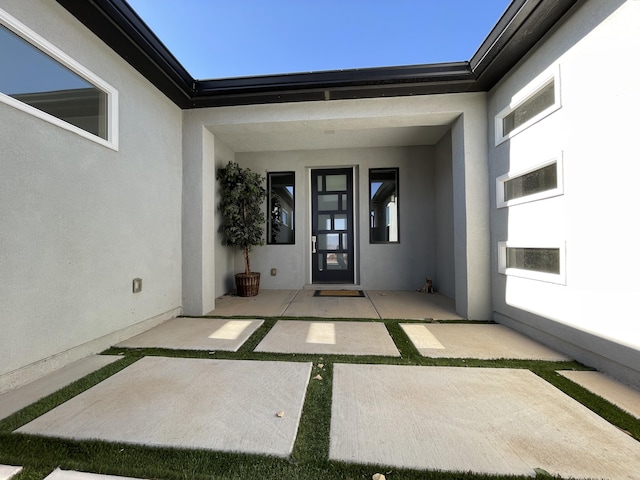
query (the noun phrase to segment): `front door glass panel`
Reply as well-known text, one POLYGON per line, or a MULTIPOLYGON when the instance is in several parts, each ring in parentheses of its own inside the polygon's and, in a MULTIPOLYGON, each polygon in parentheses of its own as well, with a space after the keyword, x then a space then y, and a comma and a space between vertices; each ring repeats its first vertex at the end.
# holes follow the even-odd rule
POLYGON ((314 239, 312 247, 312 283, 354 283, 353 250, 353 174, 352 169, 312 170, 312 238, 314 239))

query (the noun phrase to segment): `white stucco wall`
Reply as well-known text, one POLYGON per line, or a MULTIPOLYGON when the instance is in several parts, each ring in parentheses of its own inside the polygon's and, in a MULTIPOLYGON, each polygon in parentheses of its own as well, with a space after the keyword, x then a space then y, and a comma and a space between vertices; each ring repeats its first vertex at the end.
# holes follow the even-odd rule
MULTIPOLYGON (((357 259, 356 270, 356 283, 366 289, 412 290, 423 286, 425 276, 435 276, 435 213, 433 169, 434 161, 433 147, 386 147, 280 152, 269 152, 237 154, 236 159, 240 165, 259 172, 292 170, 296 172, 296 245, 267 245, 254 249, 252 256, 252 270, 263 272, 261 287, 295 289, 310 283, 310 227, 308 219, 310 208, 310 170, 315 168, 354 167, 355 171, 354 203, 356 211, 354 216, 357 259), (399 167, 400 242, 393 244, 370 244, 368 222, 369 168, 399 167), (274 277, 269 275, 271 268, 277 268, 278 275, 274 277)), ((236 269, 241 270, 242 265, 238 262, 236 269)))
POLYGON ((640 255, 637 246, 637 180, 640 168, 637 158, 637 113, 640 109, 639 65, 636 59, 640 48, 640 1, 591 0, 586 2, 490 93, 488 116, 492 189, 492 253, 493 303, 497 320, 509 323, 566 351, 578 359, 640 385, 640 327, 638 323, 637 290, 640 255), (493 119, 531 79, 550 68, 560 68, 562 108, 499 146, 494 146, 493 119), (497 241, 520 240, 527 242, 566 242, 566 286, 497 274, 497 241), (564 164, 564 195, 503 209, 496 209, 494 178, 508 172, 517 172, 554 157, 561 152, 564 164))
POLYGON ((178 313, 181 305, 181 176, 182 115, 180 110, 66 11, 52 0, 0 0, 0 7, 117 89, 119 94, 119 151, 112 150, 0 102, 0 276, 0 391, 108 345, 121 332, 151 319, 167 318, 178 313), (137 277, 143 280, 142 292, 132 294, 132 280, 137 277))

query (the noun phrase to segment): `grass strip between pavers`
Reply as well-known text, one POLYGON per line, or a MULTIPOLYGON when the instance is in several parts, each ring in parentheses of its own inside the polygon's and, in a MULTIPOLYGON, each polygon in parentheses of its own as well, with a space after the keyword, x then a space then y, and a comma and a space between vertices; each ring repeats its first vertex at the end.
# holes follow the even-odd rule
MULTIPOLYGON (((280 318, 267 318, 237 352, 135 348, 111 348, 102 353, 124 355, 123 359, 100 369, 0 421, 0 464, 24 465, 23 472, 13 480, 41 480, 56 468, 141 478, 166 479, 217 479, 226 480, 277 479, 325 480, 338 479, 371 479, 374 473, 384 473, 388 480, 458 479, 499 480, 532 478, 523 476, 501 476, 470 473, 408 470, 382 466, 350 464, 328 460, 329 451, 333 371, 334 363, 506 368, 528 369, 640 441, 640 421, 614 405, 559 374, 557 370, 593 370, 575 361, 557 362, 506 359, 492 360, 422 357, 398 323, 408 320, 382 320, 402 357, 268 353, 253 351, 280 318), (101 441, 78 441, 12 433, 16 429, 106 379, 145 356, 247 360, 292 361, 312 362, 313 366, 292 455, 285 459, 260 455, 238 454, 201 450, 150 447, 101 441)), ((373 321, 369 319, 321 319, 325 321, 373 321)))

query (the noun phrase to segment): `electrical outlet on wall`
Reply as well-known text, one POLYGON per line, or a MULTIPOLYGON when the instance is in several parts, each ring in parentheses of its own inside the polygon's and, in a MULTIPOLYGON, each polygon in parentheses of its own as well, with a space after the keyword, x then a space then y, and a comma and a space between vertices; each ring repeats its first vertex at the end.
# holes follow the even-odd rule
POLYGON ((277 270, 276 268, 272 268, 271 271, 271 276, 276 276, 277 274, 277 270))

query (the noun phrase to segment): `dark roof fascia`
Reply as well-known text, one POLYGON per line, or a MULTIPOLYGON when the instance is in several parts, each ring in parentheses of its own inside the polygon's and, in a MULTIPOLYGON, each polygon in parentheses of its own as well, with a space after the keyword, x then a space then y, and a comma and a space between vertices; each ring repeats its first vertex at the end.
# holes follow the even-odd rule
POLYGON ((56 0, 104 41, 176 104, 183 109, 205 107, 360 98, 488 91, 526 55, 569 10, 585 0, 513 0, 470 61, 449 63, 300 73, 203 80, 194 80, 125 0, 56 0))
POLYGON ((56 0, 60 4, 145 77, 177 105, 183 108, 189 108, 193 89, 194 79, 130 6, 125 0, 56 0))
POLYGON ((472 70, 478 79, 478 87, 483 90, 490 90, 510 70, 572 9, 585 0, 513 0, 469 62, 472 70))
POLYGON ((278 102, 326 100, 416 95, 435 93, 468 91, 475 81, 468 62, 450 63, 330 71, 204 80, 196 82, 196 90, 193 97, 193 107, 199 107, 278 102))

